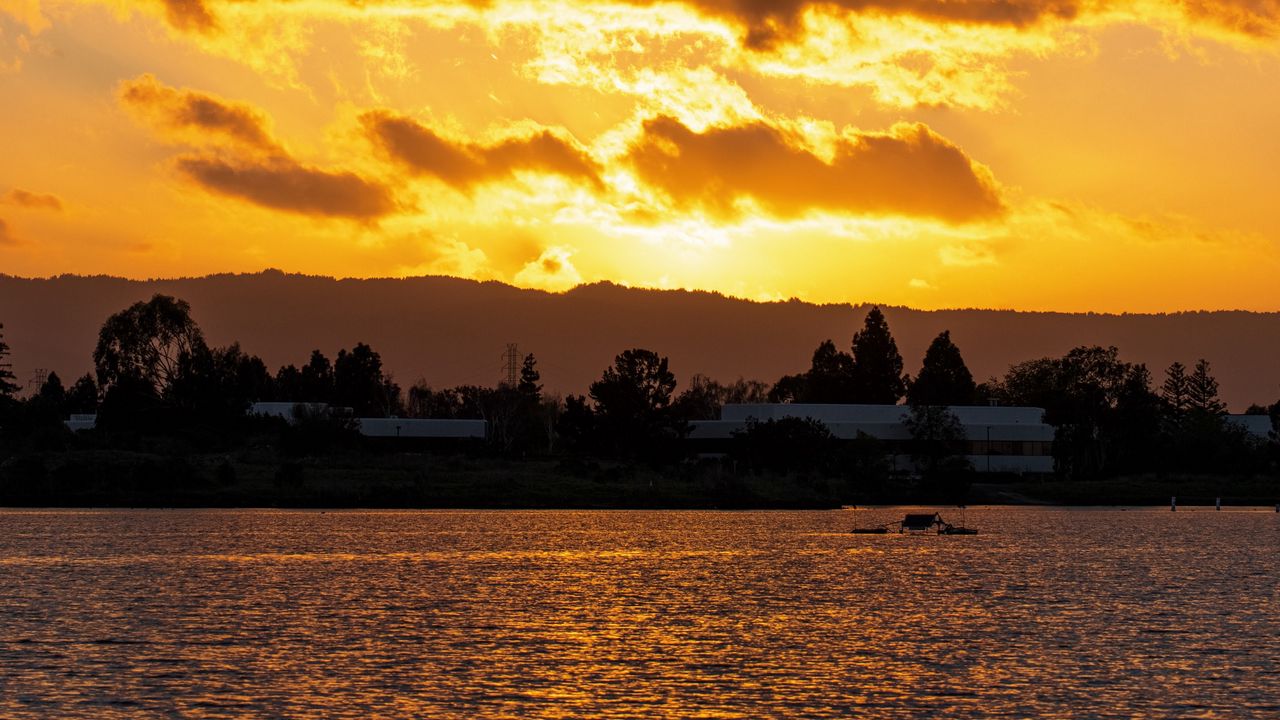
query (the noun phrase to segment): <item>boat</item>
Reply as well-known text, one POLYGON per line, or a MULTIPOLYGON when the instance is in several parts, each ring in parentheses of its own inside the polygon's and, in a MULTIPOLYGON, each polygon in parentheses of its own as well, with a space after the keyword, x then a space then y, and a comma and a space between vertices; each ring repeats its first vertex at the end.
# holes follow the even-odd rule
POLYGON ((945 521, 939 513, 912 513, 906 515, 903 520, 880 526, 866 527, 855 527, 850 530, 850 534, 887 534, 893 526, 897 526, 898 533, 922 533, 935 532, 940 535, 979 535, 979 530, 961 525, 957 526, 945 521))

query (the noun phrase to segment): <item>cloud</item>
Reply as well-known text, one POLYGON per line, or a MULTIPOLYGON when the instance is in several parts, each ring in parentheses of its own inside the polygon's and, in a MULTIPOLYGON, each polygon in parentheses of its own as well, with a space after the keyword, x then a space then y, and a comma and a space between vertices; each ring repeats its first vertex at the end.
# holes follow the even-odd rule
POLYGON ((313 216, 370 220, 395 212, 400 208, 389 186, 348 171, 334 171, 308 166, 295 159, 271 136, 268 117, 254 107, 196 91, 165 86, 149 74, 121 84, 119 100, 162 134, 188 145, 211 148, 209 152, 181 156, 174 161, 180 174, 205 190, 279 210, 313 216))
POLYGON ((164 8, 167 19, 171 25, 180 29, 207 32, 217 29, 218 25, 214 16, 203 0, 160 0, 164 8))
POLYGON ((49 19, 42 13, 40 0, 0 0, 0 13, 8 14, 34 34, 40 34, 51 26, 49 19))
POLYGON ((35 193, 15 188, 5 196, 5 200, 12 204, 31 209, 46 209, 60 212, 63 208, 63 203, 56 195, 35 193))
POLYGON ((212 192, 249 201, 270 208, 307 215, 370 220, 395 212, 398 206, 389 187, 348 172, 332 172, 305 166, 289 158, 274 158, 261 163, 250 161, 232 161, 206 156, 185 156, 176 161, 178 170, 193 182, 212 192))
MULTIPOLYGON (((730 19, 746 29, 745 44, 756 49, 767 49, 781 40, 790 39, 801 30, 801 18, 809 9, 838 10, 859 15, 909 15, 942 22, 1002 25, 1022 27, 1032 24, 1045 17, 1068 19, 1076 17, 1082 11, 1082 4, 1071 0, 821 0, 683 0, 689 5, 707 14, 730 19)), ((653 0, 631 0, 634 4, 651 5, 653 0)))
POLYGON ((163 85, 152 74, 145 74, 120 84, 119 93, 121 102, 149 124, 174 139, 195 144, 228 141, 246 148, 273 153, 284 152, 270 134, 266 116, 247 104, 227 101, 212 95, 186 89, 178 89, 163 85))
POLYGON ((456 188, 464 191, 478 184, 506 179, 521 170, 562 176, 599 187, 601 183, 599 167, 582 148, 546 129, 524 137, 508 138, 489 145, 451 141, 415 120, 386 111, 374 111, 363 114, 360 119, 369 138, 383 153, 414 174, 431 175, 456 188))
POLYGON ((0 217, 0 246, 10 245, 14 245, 18 244, 18 240, 12 233, 7 223, 0 217))
POLYGON ((513 278, 516 285, 527 287, 533 287, 558 292, 568 290, 582 283, 582 277, 570 261, 572 252, 565 248, 552 246, 545 249, 538 258, 525 265, 513 278))
POLYGON ((959 149, 921 124, 899 124, 886 134, 843 135, 837 138, 831 162, 819 157, 787 133, 764 122, 717 128, 698 134, 671 118, 661 117, 645 122, 642 135, 630 149, 628 159, 647 183, 666 192, 679 207, 699 206, 724 217, 737 216, 741 199, 750 198, 775 215, 793 217, 814 210, 867 215, 901 215, 929 217, 956 223, 998 216, 1004 208, 997 185, 986 169, 974 163, 959 149))

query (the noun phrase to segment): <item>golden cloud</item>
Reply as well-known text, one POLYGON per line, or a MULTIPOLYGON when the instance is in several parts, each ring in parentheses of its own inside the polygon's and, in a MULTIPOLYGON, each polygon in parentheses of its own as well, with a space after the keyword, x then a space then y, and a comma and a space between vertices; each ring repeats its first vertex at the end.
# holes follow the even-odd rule
POLYGON ((12 204, 31 209, 44 209, 58 211, 63 210, 63 203, 57 196, 50 194, 35 193, 14 187, 5 197, 5 200, 12 204))
POLYGON ((181 156, 174 163, 183 177, 211 192, 244 200, 269 208, 312 216, 372 220, 400 209, 389 187, 348 171, 333 171, 307 166, 295 159, 271 136, 266 115, 250 105, 224 100, 205 93, 165 86, 149 74, 121 84, 119 100, 163 134, 196 146, 213 146, 217 153, 181 156))
POLYGON ((506 179, 521 171, 558 175, 601 187, 600 168, 581 147, 546 130, 528 136, 508 138, 489 145, 452 141, 413 119, 381 110, 364 113, 360 119, 369 138, 382 152, 415 175, 431 175, 456 188, 466 190, 477 184, 506 179))
POLYGON ((160 0, 168 20, 172 25, 180 29, 206 32, 217 28, 217 23, 212 13, 202 0, 160 0))
MULTIPOLYGON (((688 4, 708 14, 728 18, 745 28, 744 42, 748 47, 766 50, 780 41, 792 38, 802 30, 801 16, 811 9, 833 10, 860 15, 910 15, 942 22, 989 24, 1021 27, 1033 24, 1045 16, 1069 19, 1079 14, 1082 4, 1069 0, 824 0, 819 2, 812 0, 683 0, 688 4)), ((635 4, 652 5, 652 0, 629 0, 635 4)))
POLYGON ((191 144, 230 141, 245 148, 274 153, 283 152, 267 128, 268 122, 264 114, 247 104, 228 101, 209 94, 186 89, 178 89, 163 85, 150 73, 120 84, 119 97, 122 103, 150 125, 170 137, 191 144))
POLYGON ((517 285, 542 289, 557 292, 566 291, 582 283, 582 277, 571 261, 572 252, 565 248, 552 246, 545 249, 536 259, 529 262, 512 279, 517 285))
POLYGON ((371 220, 391 213, 399 208, 389 187, 349 172, 332 172, 305 166, 289 158, 274 158, 262 163, 225 160, 213 157, 187 156, 176 160, 177 169, 189 179, 206 189, 220 194, 245 200, 270 208, 306 215, 371 220))
POLYGON ((962 222, 994 217, 1005 209, 997 185, 987 169, 971 161, 962 151, 921 124, 897 124, 889 133, 844 135, 836 139, 833 159, 827 162, 786 132, 763 122, 709 129, 699 135, 672 118, 661 117, 645 122, 643 134, 632 147, 627 159, 647 183, 666 192, 679 207, 698 206, 722 216, 736 216, 741 199, 751 199, 775 215, 794 218, 812 210, 871 215, 899 215, 929 217, 951 222, 962 222))

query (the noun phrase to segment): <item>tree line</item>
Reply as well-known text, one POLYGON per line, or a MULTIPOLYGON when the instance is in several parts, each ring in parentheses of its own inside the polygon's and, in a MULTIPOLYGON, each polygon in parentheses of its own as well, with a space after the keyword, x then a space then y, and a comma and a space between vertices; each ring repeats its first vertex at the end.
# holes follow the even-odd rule
MULTIPOLYGON (((97 434, 108 442, 140 442, 139 438, 180 434, 209 443, 234 444, 268 427, 287 435, 280 443, 319 453, 332 444, 356 444, 351 417, 484 419, 489 425, 488 451, 507 457, 593 457, 664 466, 689 460, 689 423, 716 418, 727 403, 904 403, 916 464, 926 476, 943 479, 965 476, 963 429, 946 407, 991 403, 1045 408, 1045 422, 1055 427, 1054 456, 1058 474, 1070 480, 1165 472, 1242 474, 1276 472, 1280 440, 1258 441, 1228 419, 1209 363, 1201 358, 1190 368, 1173 362, 1157 385, 1145 365, 1124 362, 1116 347, 1083 346, 1062 355, 1017 362, 1003 376, 976 383, 948 330, 930 343, 917 376, 909 376, 884 314, 873 307, 844 352, 830 339, 818 343, 807 370, 767 382, 743 379, 725 383, 697 374, 680 390, 667 358, 647 348, 621 351, 583 395, 554 396, 544 393, 535 355, 525 356, 516 386, 433 388, 423 380, 404 390, 384 368, 378 351, 360 341, 331 358, 315 349, 303 364, 287 364, 272 372, 263 360, 238 346, 209 347, 186 301, 158 294, 108 317, 93 352, 94 369, 67 388, 55 373, 26 400, 7 362, 10 352, 0 325, 0 438, 8 448, 64 446, 72 441, 62 422, 70 413, 97 413, 97 434), (248 413, 252 402, 324 403, 336 410, 286 431, 248 413)), ((838 444, 822 423, 797 418, 749 424, 734 443, 733 461, 750 470, 878 477, 886 474, 884 446, 871 437, 838 444)), ((1250 407, 1280 425, 1280 403, 1250 407)))

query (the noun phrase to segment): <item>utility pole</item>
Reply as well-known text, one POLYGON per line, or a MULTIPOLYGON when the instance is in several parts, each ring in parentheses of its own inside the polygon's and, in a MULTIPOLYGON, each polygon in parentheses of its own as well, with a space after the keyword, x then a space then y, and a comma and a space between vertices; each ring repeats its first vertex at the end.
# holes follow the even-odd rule
POLYGON ((504 364, 503 368, 505 376, 504 384, 510 388, 516 388, 519 370, 518 351, 518 345, 515 343, 507 343, 504 355, 504 364))

